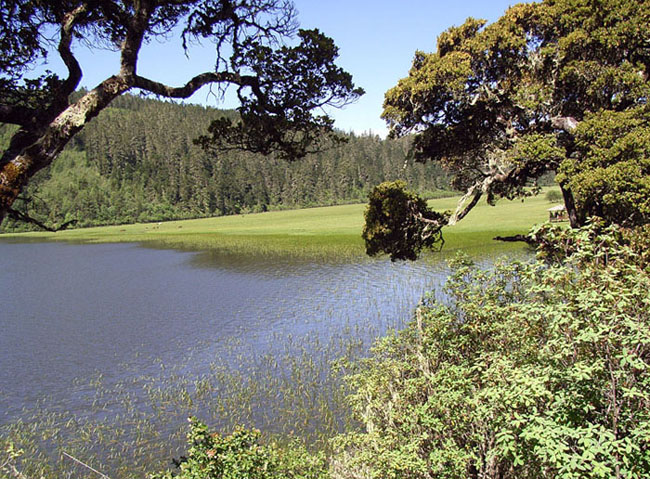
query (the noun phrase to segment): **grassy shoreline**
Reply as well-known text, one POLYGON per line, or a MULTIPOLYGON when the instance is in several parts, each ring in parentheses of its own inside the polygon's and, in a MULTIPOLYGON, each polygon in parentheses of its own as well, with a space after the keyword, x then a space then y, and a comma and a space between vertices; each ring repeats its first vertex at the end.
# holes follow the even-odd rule
MULTIPOLYGON (((128 242, 141 243, 148 246, 197 251, 211 251, 239 254, 298 256, 312 258, 361 258, 365 256, 363 243, 360 236, 363 223, 364 204, 344 205, 199 219, 85 228, 56 232, 4 233, 0 238, 33 241, 66 241, 78 243, 107 243, 128 242)), ((445 241, 444 252, 451 252, 462 249, 467 251, 506 248, 504 244, 493 241, 493 237, 527 232, 532 225, 548 220, 547 210, 552 204, 541 194, 535 197, 513 201, 501 200, 494 208, 481 201, 468 216, 456 225, 447 227, 443 231, 445 241)), ((430 200, 429 205, 436 210, 454 209, 459 197, 430 200)))

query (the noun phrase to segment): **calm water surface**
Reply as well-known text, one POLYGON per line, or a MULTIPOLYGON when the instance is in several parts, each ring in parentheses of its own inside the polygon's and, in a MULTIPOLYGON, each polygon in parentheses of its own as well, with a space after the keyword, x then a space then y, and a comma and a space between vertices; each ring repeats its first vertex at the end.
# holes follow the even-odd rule
POLYGON ((130 376, 156 374, 161 368, 188 363, 186 374, 201 374, 216 358, 237 368, 237 356, 232 354, 232 343, 238 344, 238 351, 275 352, 295 338, 316 337, 325 342, 347 328, 382 333, 388 328, 401 326, 424 293, 443 284, 447 272, 443 261, 434 260, 411 263, 391 263, 387 260, 367 261, 355 264, 334 264, 224 256, 142 248, 131 244, 79 245, 52 243, 0 243, 0 424, 18 418, 23 408, 31 408, 43 397, 46 405, 72 412, 85 406, 80 384, 100 373, 106 382, 117 384, 130 376))

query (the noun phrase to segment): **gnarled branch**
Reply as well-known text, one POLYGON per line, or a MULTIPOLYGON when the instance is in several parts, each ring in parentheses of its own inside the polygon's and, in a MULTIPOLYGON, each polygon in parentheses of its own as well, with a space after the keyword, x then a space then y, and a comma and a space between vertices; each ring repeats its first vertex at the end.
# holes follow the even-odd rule
POLYGON ((6 123, 26 127, 30 126, 36 118, 37 114, 36 110, 29 108, 20 106, 0 104, 0 123, 6 123))
POLYGON ((251 76, 244 76, 231 72, 204 72, 194 77, 183 86, 179 87, 173 87, 136 75, 134 79, 133 87, 158 95, 170 98, 188 98, 199 89, 204 86, 211 83, 229 83, 242 86, 249 86, 257 96, 263 96, 256 78, 251 76))
POLYGON ((524 242, 531 246, 535 246, 539 243, 527 235, 519 234, 509 236, 497 236, 492 239, 496 241, 509 242, 524 242))
POLYGON ((68 70, 68 77, 62 84, 59 94, 67 99, 67 96, 73 92, 77 87, 82 77, 82 70, 76 58, 71 51, 71 45, 73 37, 74 28, 88 11, 88 5, 83 3, 75 9, 65 15, 62 22, 61 29, 61 35, 58 47, 58 51, 61 58, 68 70))
POLYGON ((68 221, 62 224, 58 227, 51 227, 34 218, 33 218, 26 214, 12 208, 7 208, 7 212, 8 216, 15 220, 33 224, 44 230, 51 232, 55 232, 67 229, 69 226, 74 225, 77 221, 76 219, 68 221))
POLYGON ((484 182, 492 178, 485 178, 487 179, 478 181, 468 189, 466 193, 459 201, 455 211, 448 221, 449 226, 454 225, 468 214, 476 205, 480 199, 483 193, 484 182), (470 203, 467 203, 468 199, 470 203))

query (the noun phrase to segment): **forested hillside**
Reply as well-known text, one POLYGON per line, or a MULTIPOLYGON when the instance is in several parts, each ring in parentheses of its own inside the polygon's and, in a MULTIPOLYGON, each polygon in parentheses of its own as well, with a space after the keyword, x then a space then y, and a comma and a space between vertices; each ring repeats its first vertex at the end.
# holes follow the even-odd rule
MULTIPOLYGON (((36 176, 22 196, 25 200, 16 202, 16 208, 45 223, 54 225, 73 220, 83 226, 223 215, 359 201, 364 201, 373 186, 385 180, 405 179, 413 189, 427 196, 439 195, 448 185, 448 179, 437 164, 404 166, 410 139, 385 140, 373 135, 349 135, 347 143, 291 163, 274 158, 237 151, 220 154, 205 152, 192 141, 205 132, 212 118, 234 113, 193 105, 183 105, 126 95, 117 99, 76 137, 53 165, 36 176)), ((9 126, 0 124, 0 146, 6 145, 11 131, 9 126)), ((8 220, 3 226, 4 230, 25 229, 28 225, 8 220)))

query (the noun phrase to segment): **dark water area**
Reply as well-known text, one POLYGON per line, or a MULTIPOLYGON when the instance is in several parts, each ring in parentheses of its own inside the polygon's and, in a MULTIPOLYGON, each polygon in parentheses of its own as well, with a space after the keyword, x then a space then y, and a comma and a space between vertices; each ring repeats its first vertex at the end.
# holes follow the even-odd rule
POLYGON ((364 261, 352 264, 275 260, 150 249, 130 244, 79 245, 58 243, 20 243, 0 241, 0 424, 16 420, 27 410, 44 405, 74 414, 86 410, 88 380, 99 375, 106 384, 120 384, 131 377, 154 376, 166 368, 182 365, 181 374, 200 376, 215 360, 236 369, 239 355, 251 352, 267 354, 286 350, 287 343, 316 338, 324 344, 336 335, 366 333, 366 337, 374 337, 405 324, 424 292, 442 287, 448 272, 444 261, 434 258, 416 262, 392 263, 388 260, 364 261))

